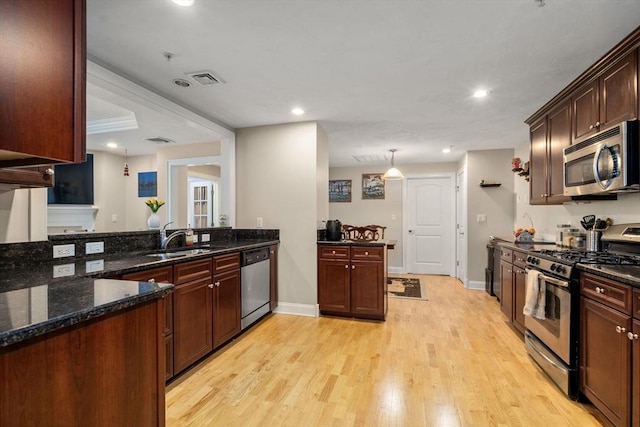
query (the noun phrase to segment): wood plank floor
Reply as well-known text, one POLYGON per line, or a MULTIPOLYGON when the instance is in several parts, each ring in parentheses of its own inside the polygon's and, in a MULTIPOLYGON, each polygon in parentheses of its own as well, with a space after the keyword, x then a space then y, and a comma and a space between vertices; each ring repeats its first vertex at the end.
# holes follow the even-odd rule
POLYGON ((457 279, 439 276, 418 276, 427 283, 428 300, 389 298, 388 320, 384 323, 325 317, 313 318, 279 314, 272 315, 167 387, 167 426, 503 426, 601 426, 605 422, 593 407, 570 401, 552 384, 527 356, 521 338, 507 325, 496 300, 483 291, 465 290, 457 279))

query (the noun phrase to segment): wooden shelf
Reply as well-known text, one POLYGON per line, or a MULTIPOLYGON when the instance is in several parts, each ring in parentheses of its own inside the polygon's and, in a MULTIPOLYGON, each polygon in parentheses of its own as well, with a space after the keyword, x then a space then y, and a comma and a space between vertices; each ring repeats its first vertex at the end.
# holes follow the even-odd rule
POLYGON ((479 183, 480 187, 498 187, 502 185, 501 183, 479 183))

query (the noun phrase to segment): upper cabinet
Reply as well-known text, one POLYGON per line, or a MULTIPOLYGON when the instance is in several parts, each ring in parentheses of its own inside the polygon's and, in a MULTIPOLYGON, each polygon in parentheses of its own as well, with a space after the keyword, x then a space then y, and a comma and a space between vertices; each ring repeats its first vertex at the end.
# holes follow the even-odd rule
POLYGON ((596 133, 602 128, 619 123, 625 120, 637 118, 637 101, 638 97, 637 80, 637 50, 633 52, 613 64, 597 78, 578 89, 572 97, 572 104, 574 113, 572 124, 572 136, 573 140, 589 136, 596 133))
POLYGON ((640 46, 640 27, 639 27, 552 99, 526 121, 530 128, 531 153, 530 164, 530 204, 560 204, 572 199, 563 195, 564 188, 563 175, 563 150, 581 138, 596 134, 602 129, 620 122, 637 118, 639 106, 638 63, 638 50, 640 46))
POLYGON ((84 161, 86 156, 85 141, 86 33, 86 0, 3 0, 0 3, 0 50, 2 57, 0 65, 0 167, 43 165, 54 163, 70 163, 84 161))

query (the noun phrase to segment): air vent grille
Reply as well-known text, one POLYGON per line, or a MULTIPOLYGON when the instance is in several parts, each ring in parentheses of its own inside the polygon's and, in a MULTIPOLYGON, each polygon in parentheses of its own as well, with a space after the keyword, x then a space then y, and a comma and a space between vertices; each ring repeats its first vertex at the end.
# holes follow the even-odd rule
POLYGON ((197 72, 193 72, 187 73, 189 77, 199 84, 203 86, 209 86, 216 85, 225 83, 221 79, 217 77, 210 71, 201 71, 197 72))
POLYGON ((388 161, 388 157, 385 155, 381 155, 375 154, 373 155, 353 155, 353 157, 357 162, 362 163, 375 163, 384 162, 388 161))

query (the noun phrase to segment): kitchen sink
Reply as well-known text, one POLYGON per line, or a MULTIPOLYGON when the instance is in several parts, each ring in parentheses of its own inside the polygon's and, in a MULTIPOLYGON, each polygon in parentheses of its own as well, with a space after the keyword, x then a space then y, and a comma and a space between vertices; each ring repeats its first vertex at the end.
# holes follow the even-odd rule
POLYGON ((206 249, 193 249, 189 250, 186 250, 170 252, 161 252, 149 254, 145 256, 152 257, 162 259, 169 259, 181 257, 185 257, 197 255, 206 254, 212 253, 212 250, 206 249))

